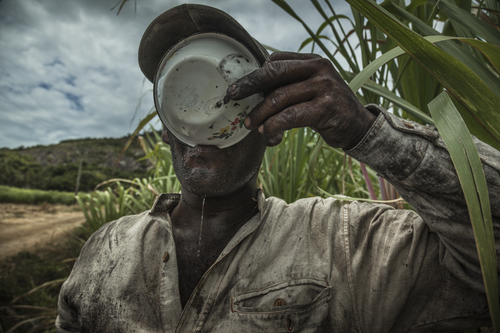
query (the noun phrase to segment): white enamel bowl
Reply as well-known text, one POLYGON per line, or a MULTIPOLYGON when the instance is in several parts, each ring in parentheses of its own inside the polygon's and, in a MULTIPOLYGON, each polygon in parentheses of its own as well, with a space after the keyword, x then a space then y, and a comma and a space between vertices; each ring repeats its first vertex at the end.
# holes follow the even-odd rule
POLYGON ((160 118, 169 131, 181 141, 190 146, 203 145, 214 145, 220 148, 224 148, 233 145, 243 139, 250 132, 242 125, 245 117, 262 98, 258 94, 239 101, 231 101, 227 104, 222 103, 228 87, 238 79, 250 73, 261 66, 255 58, 242 44, 227 36, 215 33, 204 33, 191 36, 171 48, 163 58, 160 64, 154 80, 154 91, 155 105, 160 118))

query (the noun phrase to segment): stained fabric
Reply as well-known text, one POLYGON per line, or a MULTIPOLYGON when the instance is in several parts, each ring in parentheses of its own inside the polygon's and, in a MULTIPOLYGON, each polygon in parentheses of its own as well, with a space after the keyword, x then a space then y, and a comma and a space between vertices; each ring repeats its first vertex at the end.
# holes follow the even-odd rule
MULTIPOLYGON (((176 252, 169 213, 180 200, 179 194, 162 194, 150 210, 138 215, 127 216, 103 226, 85 244, 70 276, 61 289, 56 327, 58 332, 378 332, 458 331, 463 328, 489 325, 488 310, 474 238, 462 192, 448 153, 435 128, 400 119, 375 106, 368 109, 379 117, 362 141, 347 153, 366 164, 392 183, 415 210, 397 210, 387 205, 316 198, 301 199, 291 205, 273 197, 267 198, 260 192, 257 200, 259 212, 242 226, 201 280, 183 310, 180 301, 176 252)), ((497 249, 500 254, 500 153, 489 146, 476 140, 488 183, 497 249)))

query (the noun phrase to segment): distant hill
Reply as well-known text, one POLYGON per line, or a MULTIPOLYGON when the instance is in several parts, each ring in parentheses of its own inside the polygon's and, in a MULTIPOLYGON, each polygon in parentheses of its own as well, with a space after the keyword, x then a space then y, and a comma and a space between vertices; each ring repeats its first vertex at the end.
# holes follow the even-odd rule
POLYGON ((129 179, 148 176, 152 165, 148 160, 137 161, 145 155, 136 138, 119 160, 121 152, 130 136, 119 138, 102 138, 96 139, 88 138, 62 141, 58 144, 44 146, 42 145, 26 148, 9 149, 5 148, 0 149, 0 185, 7 185, 16 187, 48 190, 71 191, 75 190, 79 164, 82 160, 82 166, 79 190, 84 191, 91 191, 98 183, 111 178, 124 178, 129 179))

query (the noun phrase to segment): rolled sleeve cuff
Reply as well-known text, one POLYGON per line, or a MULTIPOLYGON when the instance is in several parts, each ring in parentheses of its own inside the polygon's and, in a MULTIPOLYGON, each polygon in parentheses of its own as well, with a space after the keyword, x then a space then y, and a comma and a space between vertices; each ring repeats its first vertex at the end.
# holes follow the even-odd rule
POLYGON ((405 179, 418 167, 424 156, 429 145, 440 136, 434 127, 422 125, 411 121, 400 118, 375 105, 368 105, 367 109, 376 115, 378 114, 377 119, 365 136, 354 148, 344 151, 350 156, 363 163, 367 164, 381 176, 389 180, 396 181, 401 181, 405 179))

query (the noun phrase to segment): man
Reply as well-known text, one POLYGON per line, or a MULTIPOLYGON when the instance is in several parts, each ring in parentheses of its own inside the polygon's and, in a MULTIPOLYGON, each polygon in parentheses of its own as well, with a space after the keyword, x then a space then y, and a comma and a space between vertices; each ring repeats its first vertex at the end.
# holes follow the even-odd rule
MULTIPOLYGON (((228 88, 226 100, 238 100, 257 93, 265 92, 266 98, 253 109, 243 123, 252 132, 236 145, 223 149, 210 146, 189 147, 166 130, 161 137, 170 145, 175 169, 182 186, 182 194, 162 194, 150 211, 106 224, 89 239, 61 291, 56 325, 59 332, 368 332, 451 331, 488 325, 490 320, 474 238, 462 192, 448 153, 435 129, 402 120, 375 106, 363 107, 329 62, 314 54, 276 53, 269 57, 238 23, 221 11, 201 5, 182 5, 160 15, 144 33, 138 59, 145 75, 152 80, 160 59, 170 46, 193 33, 214 31, 227 34, 245 44, 263 64, 261 68, 242 78, 228 88), (417 212, 393 209, 389 206, 316 198, 304 199, 289 205, 276 198, 265 198, 255 183, 265 147, 279 144, 283 131, 305 125, 318 132, 329 145, 343 149, 351 156, 367 164, 392 183, 417 212), (204 221, 200 236, 200 216, 204 221)), ((500 183, 500 153, 477 140, 488 183, 496 238, 499 239, 500 183)))

